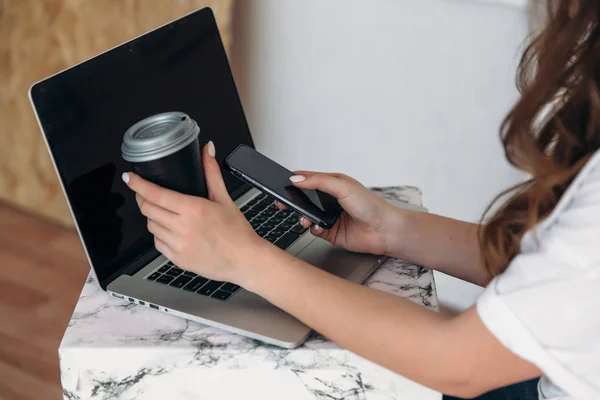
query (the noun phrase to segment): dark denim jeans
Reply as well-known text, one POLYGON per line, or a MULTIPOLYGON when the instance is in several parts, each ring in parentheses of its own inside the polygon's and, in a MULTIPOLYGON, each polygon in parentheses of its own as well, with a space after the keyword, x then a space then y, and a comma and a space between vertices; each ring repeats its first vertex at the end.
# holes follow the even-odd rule
MULTIPOLYGON (((478 400, 538 400, 538 395, 537 386, 539 379, 532 380, 497 389, 482 395, 476 398, 478 400)), ((443 400, 459 400, 459 398, 444 395, 443 400)))

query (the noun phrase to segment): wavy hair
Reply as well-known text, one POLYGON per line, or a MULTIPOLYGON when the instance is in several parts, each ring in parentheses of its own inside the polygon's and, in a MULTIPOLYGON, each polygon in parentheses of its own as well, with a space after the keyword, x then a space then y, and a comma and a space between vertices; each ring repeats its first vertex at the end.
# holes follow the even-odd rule
POLYGON ((521 97, 504 120, 500 130, 500 134, 506 157, 511 164, 529 174, 529 179, 500 193, 484 213, 479 234, 482 264, 490 279, 504 271, 518 252, 521 240, 525 232, 534 228, 550 214, 567 188, 588 160, 600 147, 600 31, 598 25, 600 21, 600 2, 596 0, 547 0, 545 15, 547 20, 543 28, 531 38, 520 61, 517 76, 517 84, 521 97))

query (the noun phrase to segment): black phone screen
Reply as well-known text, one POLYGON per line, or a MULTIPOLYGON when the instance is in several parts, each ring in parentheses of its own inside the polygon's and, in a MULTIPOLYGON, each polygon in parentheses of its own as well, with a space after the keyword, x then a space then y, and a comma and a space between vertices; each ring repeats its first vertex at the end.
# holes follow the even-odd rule
POLYGON ((341 206, 334 197, 326 193, 316 190, 308 190, 296 188, 289 179, 294 173, 248 146, 241 145, 225 160, 226 165, 234 174, 247 181, 261 190, 269 192, 280 200, 296 209, 300 213, 317 223, 327 228, 334 225, 342 210, 341 206))

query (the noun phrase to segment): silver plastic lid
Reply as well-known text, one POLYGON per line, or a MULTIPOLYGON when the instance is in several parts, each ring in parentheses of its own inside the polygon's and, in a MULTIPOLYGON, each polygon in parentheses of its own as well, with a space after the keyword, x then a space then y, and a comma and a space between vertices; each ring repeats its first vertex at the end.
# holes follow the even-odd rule
POLYGON ((121 149, 123 159, 132 162, 146 162, 162 158, 172 154, 178 151, 186 146, 197 138, 200 130, 196 122, 186 114, 181 112, 166 112, 143 119, 132 126, 125 132, 121 149))

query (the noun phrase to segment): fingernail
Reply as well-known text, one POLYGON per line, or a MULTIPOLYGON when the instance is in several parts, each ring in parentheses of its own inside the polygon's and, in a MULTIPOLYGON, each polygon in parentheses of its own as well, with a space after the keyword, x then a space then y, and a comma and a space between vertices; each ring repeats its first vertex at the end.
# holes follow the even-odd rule
POLYGON ((301 175, 295 175, 288 178, 293 182, 301 182, 305 180, 305 176, 301 175))
POLYGON ((211 157, 215 157, 216 151, 214 143, 211 141, 209 141, 208 146, 208 152, 211 157))
POLYGON ((130 175, 127 173, 123 173, 122 176, 122 180, 127 184, 129 183, 130 179, 130 175))
POLYGON ((322 229, 319 225, 315 224, 314 225, 314 229, 317 233, 318 232, 322 229))

